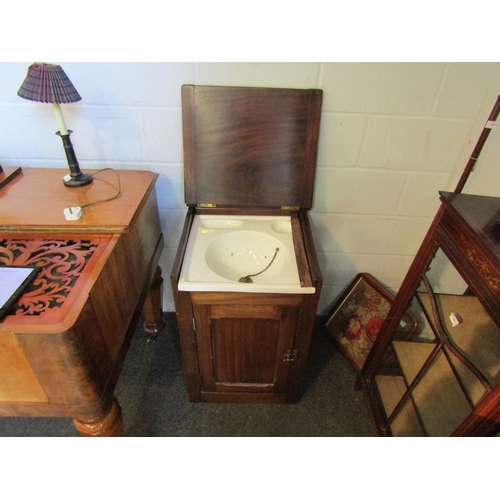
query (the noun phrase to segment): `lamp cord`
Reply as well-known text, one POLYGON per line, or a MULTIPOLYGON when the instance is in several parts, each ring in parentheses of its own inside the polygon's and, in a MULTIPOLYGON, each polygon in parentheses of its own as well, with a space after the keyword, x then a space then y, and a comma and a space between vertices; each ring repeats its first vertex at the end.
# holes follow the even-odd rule
POLYGON ((115 173, 117 180, 117 193, 111 197, 105 199, 99 200, 94 201, 80 206, 82 209, 89 206, 100 203, 113 200, 114 199, 118 197, 121 193, 121 185, 120 178, 118 174, 114 169, 108 167, 100 170, 91 175, 94 177, 98 174, 104 171, 109 170, 113 171, 115 173))

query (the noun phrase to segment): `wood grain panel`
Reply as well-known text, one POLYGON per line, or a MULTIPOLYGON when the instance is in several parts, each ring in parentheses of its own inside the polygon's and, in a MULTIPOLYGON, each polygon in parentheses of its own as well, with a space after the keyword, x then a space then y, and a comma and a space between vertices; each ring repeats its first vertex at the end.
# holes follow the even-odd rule
POLYGON ((14 402, 26 402, 45 403, 48 401, 46 396, 23 352, 13 332, 0 332, 0 402, 5 403, 14 402))
POLYGON ((237 318, 222 318, 214 320, 213 335, 213 349, 215 380, 217 384, 258 384, 261 391, 265 389, 261 385, 269 384, 269 391, 273 392, 274 377, 280 329, 279 320, 247 318, 243 319, 237 318))
POLYGON ((236 305, 217 305, 212 307, 212 318, 216 319, 221 318, 246 318, 254 316, 258 314, 260 319, 269 319, 280 320, 282 315, 281 308, 277 306, 249 305, 236 305))
POLYGON ((182 91, 186 200, 187 204, 216 203, 220 205, 246 207, 297 206, 311 208, 312 202, 322 97, 322 91, 318 89, 292 89, 196 86, 184 85, 182 91))

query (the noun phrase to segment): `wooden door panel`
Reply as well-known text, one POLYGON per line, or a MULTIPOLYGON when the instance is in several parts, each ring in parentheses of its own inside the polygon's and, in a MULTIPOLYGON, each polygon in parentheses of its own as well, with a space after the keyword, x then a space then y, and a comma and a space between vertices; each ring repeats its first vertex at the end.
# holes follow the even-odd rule
POLYGON ((211 313, 213 318, 252 318, 280 320, 282 315, 282 306, 258 305, 224 304, 226 305, 213 305, 211 313))
POLYGON ((293 348, 298 311, 296 307, 245 305, 234 306, 221 304, 213 306, 195 304, 194 309, 202 391, 213 392, 259 392, 268 393, 285 392, 290 362, 284 360, 286 351, 293 348))
POLYGON ((212 326, 214 365, 214 375, 216 384, 235 383, 272 385, 274 381, 274 376, 280 328, 279 321, 266 319, 242 318, 221 318, 213 320, 212 326))

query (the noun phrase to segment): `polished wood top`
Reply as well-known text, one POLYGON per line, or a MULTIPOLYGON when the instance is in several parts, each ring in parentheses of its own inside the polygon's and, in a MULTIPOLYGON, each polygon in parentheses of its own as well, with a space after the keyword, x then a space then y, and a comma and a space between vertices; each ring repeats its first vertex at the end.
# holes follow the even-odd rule
POLYGON ((463 219, 466 225, 471 228, 482 243, 499 261, 500 259, 500 198, 489 196, 460 193, 456 193, 440 192, 441 199, 447 207, 463 219))
POLYGON ((84 170, 89 173, 96 174, 92 183, 81 188, 68 188, 63 183, 63 177, 69 172, 65 169, 45 168, 23 168, 21 173, 0 189, 0 232, 26 230, 30 231, 62 229, 66 231, 118 232, 125 231, 131 224, 148 194, 153 188, 158 175, 149 171, 104 170, 99 172, 95 170, 84 170), (82 206, 92 202, 114 197, 120 184, 121 194, 115 199, 83 208, 83 216, 77 221, 67 221, 62 211, 68 206, 82 206))

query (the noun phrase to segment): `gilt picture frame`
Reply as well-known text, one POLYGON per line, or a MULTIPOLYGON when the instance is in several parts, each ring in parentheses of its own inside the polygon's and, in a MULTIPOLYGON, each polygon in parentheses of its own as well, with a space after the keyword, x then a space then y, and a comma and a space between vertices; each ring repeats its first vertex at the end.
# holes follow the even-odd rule
POLYGON ((374 277, 367 273, 360 273, 354 279, 334 306, 323 325, 323 329, 358 372, 361 370, 375 341, 394 300, 394 295, 378 282, 374 277))

